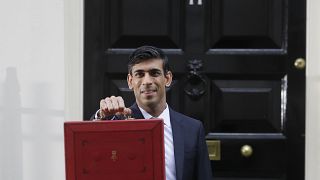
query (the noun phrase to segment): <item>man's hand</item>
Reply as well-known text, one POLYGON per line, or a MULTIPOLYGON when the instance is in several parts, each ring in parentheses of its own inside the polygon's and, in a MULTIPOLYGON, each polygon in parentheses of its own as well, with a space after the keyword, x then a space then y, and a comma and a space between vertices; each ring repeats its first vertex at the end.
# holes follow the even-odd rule
POLYGON ((100 103, 99 117, 103 118, 107 116, 117 115, 121 115, 122 114, 126 116, 131 115, 131 109, 125 107, 124 101, 122 97, 121 96, 115 97, 116 96, 112 96, 101 100, 100 103))

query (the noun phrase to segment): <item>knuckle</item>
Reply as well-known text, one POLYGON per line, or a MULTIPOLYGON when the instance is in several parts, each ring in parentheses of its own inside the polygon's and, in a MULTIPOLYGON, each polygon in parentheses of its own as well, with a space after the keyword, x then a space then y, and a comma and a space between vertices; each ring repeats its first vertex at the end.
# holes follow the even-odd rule
POLYGON ((119 102, 123 103, 124 102, 122 97, 120 96, 118 96, 116 97, 119 102))

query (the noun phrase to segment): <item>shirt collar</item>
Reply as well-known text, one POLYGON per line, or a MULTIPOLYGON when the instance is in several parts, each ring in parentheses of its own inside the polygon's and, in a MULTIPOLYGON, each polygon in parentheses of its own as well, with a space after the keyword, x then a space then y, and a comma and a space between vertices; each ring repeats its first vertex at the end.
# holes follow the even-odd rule
MULTIPOLYGON (((170 119, 170 115, 168 106, 166 103, 166 108, 164 110, 158 117, 154 117, 155 118, 159 118, 164 120, 164 124, 169 127, 171 127, 170 119)), ((142 108, 138 106, 141 112, 145 119, 149 119, 153 117, 153 116, 151 115, 143 109, 142 108)))

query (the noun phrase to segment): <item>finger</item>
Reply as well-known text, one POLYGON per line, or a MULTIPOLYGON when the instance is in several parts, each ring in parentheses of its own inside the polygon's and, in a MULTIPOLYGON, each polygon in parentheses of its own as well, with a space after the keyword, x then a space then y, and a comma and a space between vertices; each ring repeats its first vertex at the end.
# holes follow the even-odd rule
POLYGON ((120 112, 121 111, 122 112, 125 108, 125 106, 123 98, 121 96, 117 96, 119 97, 116 97, 118 102, 120 112))
POLYGON ((105 98, 106 107, 105 111, 110 112, 108 113, 113 113, 114 111, 113 103, 112 102, 111 98, 107 97, 108 98, 105 98))
POLYGON ((104 109, 108 108, 107 107, 104 99, 100 100, 100 109, 99 113, 100 117, 105 117, 106 115, 106 113, 104 109))
POLYGON ((114 96, 112 96, 110 97, 114 112, 119 112, 119 104, 118 99, 114 96))
POLYGON ((106 104, 105 99, 101 99, 103 100, 100 100, 100 109, 102 110, 107 109, 107 105, 106 104))
POLYGON ((100 110, 101 110, 105 113, 109 113, 108 107, 107 103, 105 99, 102 99, 100 102, 100 110))

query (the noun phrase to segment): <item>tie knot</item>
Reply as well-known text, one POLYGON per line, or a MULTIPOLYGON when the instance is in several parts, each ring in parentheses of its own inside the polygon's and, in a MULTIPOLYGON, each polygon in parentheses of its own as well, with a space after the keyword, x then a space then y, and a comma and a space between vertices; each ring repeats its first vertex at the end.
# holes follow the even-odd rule
MULTIPOLYGON (((158 117, 150 117, 152 118, 148 118, 151 119, 156 119, 158 117)), ((165 122, 164 121, 164 125, 167 126, 165 122)))

